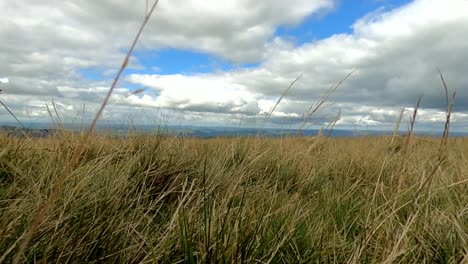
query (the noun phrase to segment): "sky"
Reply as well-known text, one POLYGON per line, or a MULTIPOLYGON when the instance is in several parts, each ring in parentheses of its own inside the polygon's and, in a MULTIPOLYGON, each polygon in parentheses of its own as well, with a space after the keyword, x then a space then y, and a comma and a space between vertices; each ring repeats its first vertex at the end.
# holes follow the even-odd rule
MULTIPOLYGON (((468 0, 288 0, 160 0, 158 5, 141 38, 101 118, 102 123, 115 123, 260 127, 265 125, 265 117, 273 110, 266 126, 292 128, 302 127, 317 128, 336 122, 335 128, 356 129, 392 129, 403 109, 403 127, 407 124, 418 99, 423 96, 415 124, 420 130, 442 131, 445 118, 446 96, 439 74, 440 69, 451 93, 457 91, 452 116, 452 130, 468 132, 468 21, 468 0), (329 89, 341 81, 352 72, 326 99, 316 112, 310 113, 323 99, 329 89), (284 94, 291 83, 300 76, 293 86, 284 94)), ((48 122, 57 118, 55 111, 48 112, 54 105, 62 123, 88 123, 99 107, 145 15, 146 0, 117 0, 45 1, 0 1, 0 78, 8 78, 9 82, 0 83, 0 98, 23 123, 48 122)), ((0 124, 11 124, 14 120, 4 108, 0 113, 0 124)))

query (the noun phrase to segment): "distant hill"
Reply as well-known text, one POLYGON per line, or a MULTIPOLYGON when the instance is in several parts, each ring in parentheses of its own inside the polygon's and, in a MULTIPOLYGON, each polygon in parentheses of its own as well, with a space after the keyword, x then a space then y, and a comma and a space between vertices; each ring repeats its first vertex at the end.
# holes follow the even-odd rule
MULTIPOLYGON (((168 126, 164 127, 150 126, 139 126, 131 127, 124 125, 108 125, 106 126, 99 126, 95 129, 98 132, 124 136, 129 133, 148 134, 162 133, 172 135, 178 135, 184 137, 192 137, 207 138, 218 137, 257 136, 270 137, 293 136, 297 135, 302 136, 315 136, 319 134, 319 130, 315 129, 302 130, 292 129, 270 128, 261 129, 254 128, 195 126, 168 126)), ((6 134, 12 136, 17 136, 21 137, 26 135, 30 137, 36 137, 40 138, 50 136, 56 134, 59 129, 45 128, 38 126, 27 128, 21 128, 10 125, 4 125, 0 127, 0 133, 6 134)), ((377 136, 382 135, 392 135, 393 131, 371 130, 353 130, 336 129, 332 130, 322 130, 323 135, 335 137, 377 136)), ((415 134, 421 136, 433 136, 438 137, 443 134, 440 132, 416 132, 415 134)), ((467 136, 467 133, 455 132, 451 132, 450 137, 456 137, 467 136)), ((80 131, 82 128, 71 126, 64 126, 72 131, 80 131)), ((405 135, 407 132, 399 132, 400 135, 405 135)))
POLYGON ((48 129, 28 128, 23 128, 12 126, 8 126, 2 125, 4 126, 0 126, 0 132, 9 136, 24 137, 24 136, 35 137, 41 138, 50 136, 56 133, 56 129, 48 129))

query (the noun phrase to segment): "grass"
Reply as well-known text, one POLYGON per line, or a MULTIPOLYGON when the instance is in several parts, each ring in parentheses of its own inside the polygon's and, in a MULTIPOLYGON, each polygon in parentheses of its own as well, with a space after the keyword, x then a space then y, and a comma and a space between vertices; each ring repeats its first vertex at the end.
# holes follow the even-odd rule
MULTIPOLYGON (((116 74, 107 94, 104 98, 102 103, 99 109, 95 115, 90 125, 74 149, 72 154, 66 166, 64 166, 58 178, 51 186, 53 186, 45 202, 37 205, 37 209, 29 227, 25 229, 24 233, 18 238, 17 242, 19 242, 19 249, 13 259, 14 264, 19 263, 23 256, 26 249, 37 230, 39 225, 42 223, 52 207, 65 183, 73 172, 74 168, 81 157, 95 129, 96 125, 108 102, 122 74, 129 63, 131 56, 146 25, 150 19, 159 1, 160 0, 155 0, 151 5, 147 0, 146 3, 146 7, 144 16, 141 24, 124 59, 122 64, 116 74)), ((20 121, 16 117, 3 102, 1 102, 2 106, 7 109, 10 114, 22 125, 20 121)), ((54 102, 52 101, 53 106, 57 116, 57 120, 61 122, 54 102)), ((52 119, 54 119, 49 107, 46 104, 48 112, 52 119)), ((6 252, 0 259, 0 260, 6 256, 6 252)))
MULTIPOLYGON (((70 176, 24 253, 25 262, 158 262, 165 263, 186 262, 190 263, 225 262, 320 263, 325 262, 378 263, 458 263, 467 258, 468 248, 468 179, 466 175, 468 144, 461 138, 448 139, 444 161, 439 164, 439 138, 413 138, 412 145, 406 145, 406 139, 389 137, 331 138, 326 137, 269 139, 265 138, 224 138, 204 139, 171 137, 156 134, 144 136, 130 135, 124 139, 99 134, 92 137, 70 176), (430 184, 423 184, 428 177, 432 179, 430 184)), ((81 139, 76 135, 65 132, 45 139, 0 137, 0 216, 0 252, 4 252, 3 260, 7 263, 12 259, 17 242, 31 221, 37 205, 43 203, 60 173, 67 165, 81 139)))

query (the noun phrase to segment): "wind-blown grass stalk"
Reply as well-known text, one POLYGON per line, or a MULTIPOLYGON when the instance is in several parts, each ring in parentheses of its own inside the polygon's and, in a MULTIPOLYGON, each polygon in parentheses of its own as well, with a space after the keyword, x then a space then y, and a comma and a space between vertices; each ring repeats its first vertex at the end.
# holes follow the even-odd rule
POLYGON ((57 109, 57 106, 54 100, 52 98, 52 103, 54 111, 56 115, 57 121, 59 126, 63 127, 64 123, 63 125, 62 119, 61 119, 57 109))
POLYGON ((1 99, 0 102, 0 103, 18 123, 19 125, 20 123, 20 125, 24 130, 26 127, 24 125, 16 116, 9 108, 1 99))
POLYGON ((294 85, 303 75, 304 74, 301 74, 292 81, 285 91, 284 91, 276 102, 274 106, 270 111, 265 117, 261 127, 260 131, 263 131, 264 128, 267 123, 271 117, 273 113, 276 109, 277 107, 284 97, 294 85))
POLYGON ((401 109, 400 113, 395 123, 395 125, 391 139, 389 145, 390 150, 386 153, 379 170, 374 190, 372 196, 370 209, 366 217, 365 225, 366 227, 368 226, 372 211, 377 195, 378 191, 382 191, 383 185, 382 178, 384 171, 384 170, 388 163, 391 155, 395 152, 394 143, 395 139, 397 136, 403 117, 405 109, 403 109, 405 108, 401 109))
POLYGON ((328 99, 332 93, 346 81, 357 69, 355 68, 342 79, 337 83, 333 85, 325 91, 325 92, 321 97, 318 102, 315 106, 312 104, 304 115, 304 117, 302 123, 299 128, 297 133, 299 134, 302 129, 304 129, 305 125, 306 125, 308 120, 317 112, 328 99))
POLYGON ((446 103, 445 109, 446 113, 446 118, 444 126, 444 130, 442 135, 442 139, 440 143, 440 148, 439 152, 440 154, 439 159, 442 159, 442 155, 443 151, 442 148, 447 145, 448 138, 449 136, 449 132, 450 120, 456 94, 456 90, 455 92, 453 92, 452 96, 449 102, 448 89, 448 88, 442 73, 438 68, 439 75, 442 82, 445 93, 446 103))
POLYGON ((438 68, 439 75, 442 82, 445 93, 446 103, 445 109, 446 111, 446 116, 443 133, 440 142, 438 153, 438 161, 431 174, 423 181, 418 190, 416 194, 416 198, 415 199, 419 198, 419 195, 423 189, 427 187, 431 182, 436 172, 445 161, 447 159, 446 152, 448 141, 449 135, 450 121, 456 94, 455 91, 449 101, 448 88, 442 73, 438 68))
POLYGON ((0 100, 0 103, 18 123, 21 127, 20 132, 27 138, 29 138, 29 136, 24 130, 27 128, 24 125, 16 116, 2 100, 0 100))
POLYGON ((51 110, 50 109, 49 105, 46 103, 45 102, 46 109, 49 116, 51 120, 53 126, 55 126, 56 123, 59 128, 61 124, 62 123, 57 120, 59 119, 54 118, 54 117, 51 110))
POLYGON ((401 184, 402 178, 407 168, 408 158, 410 147, 412 142, 417 114, 417 113, 419 109, 422 98, 422 96, 420 96, 413 111, 413 115, 410 118, 410 124, 406 137, 405 143, 403 149, 403 157, 401 161, 400 168, 400 172, 395 175, 394 182, 396 186, 395 190, 397 194, 400 193, 401 184))
POLYGON ((141 34, 142 34, 143 30, 150 18, 159 1, 160 0, 156 0, 151 7, 146 13, 143 21, 123 62, 116 75, 109 90, 93 120, 83 137, 79 145, 74 150, 71 159, 54 185, 45 203, 40 205, 37 209, 35 215, 31 224, 26 231, 24 238, 20 245, 19 249, 13 260, 14 264, 19 263, 23 255, 23 253, 31 240, 38 227, 41 223, 56 199, 64 183, 73 170, 88 143, 97 123, 113 92, 122 74, 129 62, 130 57, 133 52, 141 34))

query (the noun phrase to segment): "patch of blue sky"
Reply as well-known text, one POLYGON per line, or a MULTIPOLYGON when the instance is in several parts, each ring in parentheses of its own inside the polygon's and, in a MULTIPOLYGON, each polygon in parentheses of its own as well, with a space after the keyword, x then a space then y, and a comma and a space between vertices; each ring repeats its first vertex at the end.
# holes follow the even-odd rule
POLYGON ((330 37, 336 34, 340 34, 344 33, 348 34, 352 34, 352 25, 358 20, 368 14, 377 10, 382 9, 386 11, 400 7, 413 1, 409 0, 361 0, 357 1, 345 0, 340 0, 335 9, 327 13, 320 16, 312 16, 308 18, 300 24, 295 26, 282 26, 277 29, 276 36, 283 37, 292 41, 298 46, 302 44, 330 37))
MULTIPOLYGON (((132 54, 137 58, 139 64, 134 67, 127 67, 124 73, 125 75, 132 74, 156 74, 161 75, 182 74, 186 75, 203 74, 221 71, 228 71, 243 68, 251 68, 258 67, 260 63, 250 63, 236 64, 215 56, 200 52, 176 49, 166 49, 162 50, 137 51, 132 54)), ((114 75, 109 73, 109 69, 97 68, 82 68, 77 70, 77 73, 85 79, 95 81, 105 81, 111 79, 114 75)))
POLYGON ((126 73, 138 73, 167 75, 176 74, 184 74, 189 75, 203 73, 209 73, 219 71, 228 71, 237 68, 245 68, 258 66, 258 64, 235 64, 221 58, 209 54, 193 51, 177 49, 163 49, 165 50, 137 52, 133 55, 138 58, 139 62, 144 69, 128 69, 126 73))
POLYGON ((108 77, 103 75, 103 69, 93 68, 82 68, 77 70, 77 73, 84 78, 88 80, 96 81, 100 81, 107 80, 108 78, 108 77))

